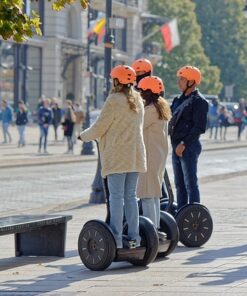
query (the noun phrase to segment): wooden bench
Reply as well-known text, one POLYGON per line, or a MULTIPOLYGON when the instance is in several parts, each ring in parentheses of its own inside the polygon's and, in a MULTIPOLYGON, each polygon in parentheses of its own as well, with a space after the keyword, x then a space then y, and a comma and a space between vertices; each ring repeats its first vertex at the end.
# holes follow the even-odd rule
POLYGON ((53 256, 64 257, 65 253, 66 231, 67 221, 71 220, 73 216, 67 215, 16 215, 18 216, 2 217, 0 219, 0 236, 11 234, 15 234, 15 256, 53 256))

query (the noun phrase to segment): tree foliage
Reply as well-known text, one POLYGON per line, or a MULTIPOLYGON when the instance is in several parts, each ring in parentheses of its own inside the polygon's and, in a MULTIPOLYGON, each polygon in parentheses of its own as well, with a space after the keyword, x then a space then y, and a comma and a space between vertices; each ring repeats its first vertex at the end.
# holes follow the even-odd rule
POLYGON ((202 43, 205 49, 206 54, 210 57, 211 61, 221 69, 221 80, 224 85, 234 85, 234 95, 236 99, 242 96, 247 96, 247 86, 246 82, 247 76, 247 21, 243 14, 244 2, 243 0, 206 0, 202 1, 198 0, 193 0, 196 4, 196 11, 198 20, 202 28, 202 43))
MULTIPOLYGON (((219 68, 210 64, 209 58, 205 55, 204 50, 201 44, 201 30, 199 25, 198 25, 195 13, 195 4, 189 0, 172 0, 174 1, 166 0, 161 1, 159 0, 149 0, 149 8, 152 13, 157 15, 164 16, 167 18, 172 19, 176 17, 178 22, 178 27, 180 35, 180 45, 173 49, 172 53, 167 53, 164 49, 162 53, 163 59, 161 65, 156 67, 155 70, 156 74, 160 76, 164 79, 167 94, 173 94, 178 92, 177 80, 176 73, 179 68, 187 64, 196 66, 202 70, 203 78, 200 88, 200 90, 204 93, 218 94, 222 87, 222 85, 219 80, 220 74, 219 68)), ((152 39, 163 44, 163 40, 161 34, 157 34, 152 39)))
MULTIPOLYGON (((32 16, 28 16, 24 11, 24 0, 0 0, 0 36, 6 40, 12 38, 17 42, 21 42, 25 41, 28 37, 32 37, 35 34, 41 35, 40 24, 40 20, 38 15, 32 10, 32 16)), ((51 3, 52 5, 52 9, 58 11, 64 8, 67 4, 70 5, 74 3, 79 0, 55 0, 51 3)), ((86 9, 88 4, 88 0, 80 0, 81 5, 83 9, 86 9)), ((50 2, 52 0, 47 0, 50 2)))

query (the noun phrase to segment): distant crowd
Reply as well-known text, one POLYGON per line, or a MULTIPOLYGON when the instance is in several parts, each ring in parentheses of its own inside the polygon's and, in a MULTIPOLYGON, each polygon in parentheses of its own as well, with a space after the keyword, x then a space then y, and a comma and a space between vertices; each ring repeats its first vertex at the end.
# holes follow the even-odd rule
MULTIPOLYGON (((68 147, 66 153, 73 154, 74 143, 75 143, 78 136, 82 129, 85 117, 82 108, 78 102, 73 102, 70 100, 65 100, 65 108, 62 109, 55 98, 51 99, 42 97, 39 101, 37 108, 37 122, 39 126, 40 132, 38 153, 48 154, 47 145, 48 145, 47 140, 50 126, 53 126, 54 132, 54 140, 58 141, 58 127, 62 125, 64 138, 66 138, 68 147)), ((27 107, 23 101, 18 101, 18 107, 15 113, 4 99, 1 103, 1 107, 0 118, 2 122, 3 138, 3 143, 12 143, 12 137, 8 127, 14 122, 15 122, 19 135, 18 143, 18 147, 22 147, 26 145, 25 135, 26 129, 29 119, 27 107)))
POLYGON ((237 127, 237 140, 240 140, 244 130, 247 125, 247 101, 244 99, 240 99, 238 103, 231 105, 227 105, 214 98, 209 104, 208 120, 209 136, 211 138, 217 139, 226 140, 227 130, 229 126, 233 125, 237 127))

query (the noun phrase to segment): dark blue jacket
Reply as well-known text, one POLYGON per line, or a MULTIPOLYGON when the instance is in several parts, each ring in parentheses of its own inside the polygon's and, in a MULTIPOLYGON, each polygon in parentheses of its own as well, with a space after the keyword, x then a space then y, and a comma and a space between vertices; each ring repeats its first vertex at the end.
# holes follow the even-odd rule
POLYGON ((28 122, 27 112, 22 112, 18 111, 16 115, 16 125, 26 125, 28 122))
POLYGON ((208 103, 203 96, 197 89, 188 96, 181 95, 181 96, 175 98, 171 106, 172 114, 173 114, 177 107, 192 96, 194 96, 190 104, 185 107, 174 129, 174 131, 171 137, 171 141, 173 145, 178 145, 182 140, 186 146, 195 141, 198 140, 201 134, 205 133, 207 123, 208 103))
POLYGON ((50 124, 52 123, 52 112, 50 108, 48 108, 41 106, 39 109, 38 115, 38 119, 39 125, 50 124))

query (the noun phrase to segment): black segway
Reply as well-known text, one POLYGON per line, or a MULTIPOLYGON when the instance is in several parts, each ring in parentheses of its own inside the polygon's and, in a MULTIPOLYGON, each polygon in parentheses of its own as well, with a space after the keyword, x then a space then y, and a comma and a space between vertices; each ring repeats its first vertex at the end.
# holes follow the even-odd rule
POLYGON ((165 171, 164 179, 167 191, 169 198, 164 197, 161 201, 161 209, 170 212, 175 217, 179 230, 180 238, 180 242, 189 247, 199 247, 205 244, 210 238, 213 231, 213 223, 211 215, 209 211, 205 206, 198 203, 189 204, 185 206, 178 210, 176 202, 174 201, 174 197, 170 181, 168 175, 167 171, 165 171))
POLYGON ((123 229, 123 245, 128 248, 117 249, 114 237, 111 229, 109 225, 110 218, 109 201, 109 193, 106 179, 103 179, 104 187, 105 191, 107 212, 106 221, 96 220, 91 220, 85 223, 80 233, 78 241, 78 251, 82 261, 87 268, 97 271, 104 270, 114 261, 127 261, 138 266, 145 266, 152 262, 157 256, 159 241, 158 235, 154 225, 149 219, 141 216, 139 218, 139 230, 141 238, 141 246, 136 248, 132 248, 127 238, 128 225, 125 222, 123 229))
MULTIPOLYGON (((170 254, 174 251, 178 243, 179 239, 179 232, 176 220, 174 218, 171 214, 165 211, 161 210, 160 213, 160 228, 158 232, 159 242, 158 253, 157 255, 159 258, 168 256, 170 254)), ((139 211, 140 215, 143 215, 141 200, 139 202, 139 211)))

